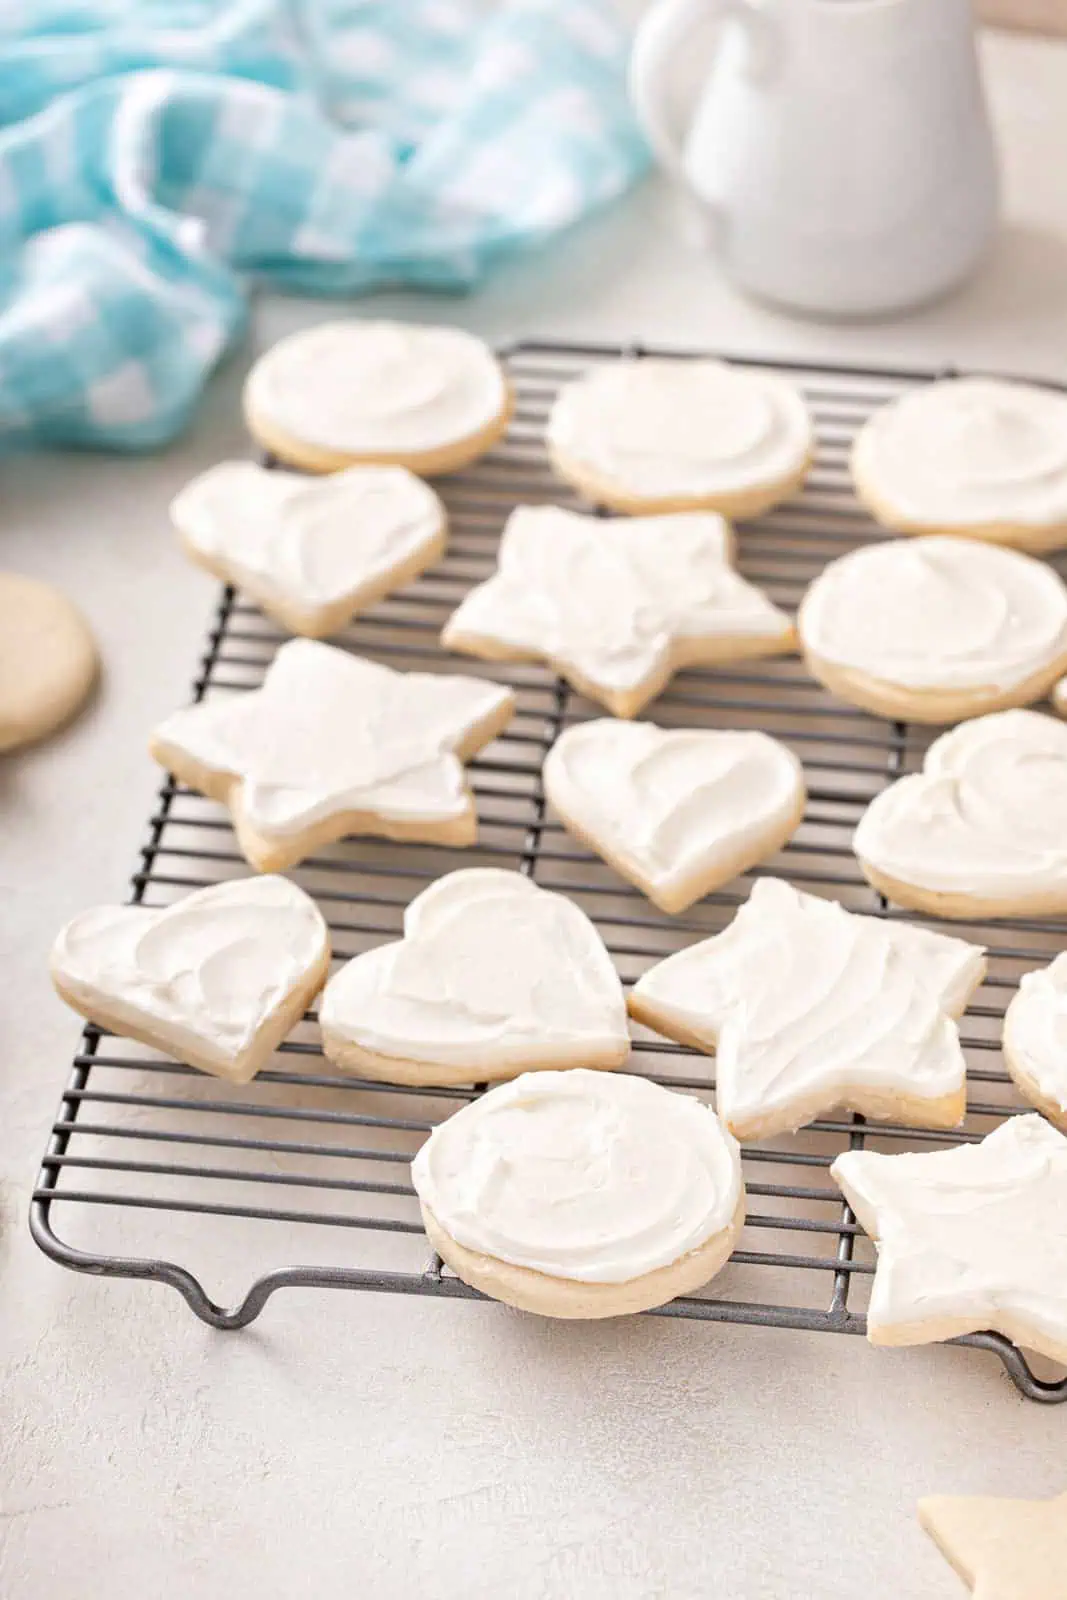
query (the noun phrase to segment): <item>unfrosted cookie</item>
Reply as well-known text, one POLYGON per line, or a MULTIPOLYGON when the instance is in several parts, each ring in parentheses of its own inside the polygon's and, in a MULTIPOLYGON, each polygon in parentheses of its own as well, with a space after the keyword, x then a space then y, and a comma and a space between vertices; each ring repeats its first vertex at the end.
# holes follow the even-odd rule
POLYGON ((202 889, 165 908, 101 906, 76 916, 59 934, 51 954, 51 974, 62 998, 88 1020, 165 1052, 208 1073, 239 1084, 251 1080, 301 1016, 326 979, 330 960, 329 931, 312 899, 281 876, 232 881, 202 889))
POLYGON ((646 1310, 701 1287, 720 1269, 734 1248, 745 1215, 739 1150, 707 1106, 634 1076, 577 1070, 530 1073, 492 1090, 438 1125, 413 1161, 412 1174, 428 1236, 441 1257, 465 1282, 496 1299, 544 1315, 565 1318, 596 1318, 646 1310))
POLYGON ((963 535, 1039 553, 1067 545, 1067 395, 1036 385, 986 378, 961 378, 927 384, 877 410, 857 434, 850 461, 857 495, 879 521, 901 533, 963 535))
POLYGON ((943 917, 964 918, 1059 915, 1067 912, 1067 727, 1057 720, 1033 711, 1014 710, 969 721, 937 738, 926 753, 922 772, 899 779, 870 803, 854 835, 854 848, 864 873, 873 886, 899 904, 943 917))
POLYGON ((174 714, 155 731, 150 746, 154 758, 183 782, 229 807, 240 847, 252 865, 262 871, 279 871, 303 859, 317 847, 353 833, 464 846, 475 842, 476 808, 461 764, 501 731, 515 711, 512 692, 487 680, 397 671, 318 642, 296 638, 279 647, 260 688, 232 698, 197 703, 174 714))
POLYGON ((511 870, 469 869, 447 874, 417 896, 404 911, 404 938, 355 957, 331 978, 319 1008, 325 1054, 336 1064, 363 1076, 395 1082, 441 1085, 503 1079, 531 1069, 571 1067, 612 1068, 622 1065, 630 1051, 625 1002, 619 977, 595 927, 577 905, 511 870))
POLYGON ((730 566, 730 527, 714 513, 692 513, 663 517, 605 520, 544 506, 517 508, 508 519, 500 543, 497 574, 470 592, 446 625, 441 639, 448 648, 493 660, 543 659, 580 691, 605 705, 615 716, 632 717, 664 688, 674 672, 689 665, 711 665, 790 652, 796 642, 791 620, 730 566))
POLYGON ((43 738, 67 721, 84 702, 96 678, 98 662, 94 640, 79 611, 62 593, 37 579, 14 573, 0 573, 0 752, 43 738))
POLYGON ((556 472, 588 497, 622 512, 644 513, 707 509, 732 517, 750 517, 791 495, 802 483, 814 452, 813 426, 801 393, 785 379, 754 368, 728 365, 722 361, 645 358, 601 365, 560 390, 548 422, 547 445, 556 472))
POLYGON ((983 948, 903 923, 850 913, 835 902, 804 894, 779 879, 760 879, 728 929, 655 965, 632 987, 630 1013, 666 1036, 716 1054, 716 1099, 719 1115, 739 1140, 760 1139, 798 1128, 838 1108, 909 1125, 954 1127, 965 1111, 965 1065, 955 1022, 985 974, 983 948))
POLYGON ((977 1600, 1064 1600, 1067 1595, 1067 1493, 1050 1500, 1022 1500, 980 1496, 931 1496, 918 1501, 918 1520, 977 1600))
POLYGON ((878 1243, 878 1260, 868 1313, 868 1338, 878 1345, 913 1345, 990 1329, 1063 1365, 1067 1363, 1067 1304, 1063 1268, 1067 1255, 1067 1138, 1036 1113, 1012 1117, 979 1142, 932 1153, 887 1155, 868 1151, 847 1151, 829 1168, 864 1229, 878 1243))
POLYGON ((806 662, 814 677, 840 697, 876 714, 907 720, 943 723, 1028 703, 1040 698, 1067 668, 1067 586, 1048 565, 1015 551, 955 538, 933 537, 877 543, 859 548, 829 564, 808 589, 798 615, 798 629, 806 662))
POLYGON ((321 478, 279 470, 270 470, 250 461, 224 461, 193 479, 171 503, 171 517, 191 558, 224 582, 238 586, 291 632, 319 638, 335 632, 376 601, 409 581, 442 556, 447 538, 445 508, 430 487, 402 467, 359 466, 321 478))
POLYGON ((287 463, 312 471, 332 472, 359 463, 402 465, 420 473, 445 473, 459 469, 487 451, 506 429, 511 409, 510 391, 500 364, 483 341, 458 328, 353 320, 324 323, 281 340, 256 361, 246 381, 244 396, 245 419, 256 441, 287 463))
POLYGON ((661 729, 651 724, 604 719, 572 726, 559 737, 543 763, 545 793, 571 833, 594 850, 663 910, 674 914, 777 851, 797 829, 805 806, 804 772, 794 754, 776 739, 758 731, 661 729))
POLYGON ((1005 1060, 1012 1077, 1025 1097, 1067 1133, 1067 953, 1062 953, 1046 967, 1023 974, 1018 990, 1008 1006, 1004 1017, 1003 1046, 1005 1060))

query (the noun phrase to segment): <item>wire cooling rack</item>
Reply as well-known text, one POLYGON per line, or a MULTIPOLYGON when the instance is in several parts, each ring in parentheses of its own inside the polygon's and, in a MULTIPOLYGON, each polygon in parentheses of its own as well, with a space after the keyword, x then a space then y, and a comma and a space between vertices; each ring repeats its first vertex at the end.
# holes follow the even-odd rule
MULTIPOLYGON (((279 1287, 319 1286, 477 1299, 429 1250, 410 1183, 409 1160, 432 1126, 479 1090, 411 1090, 337 1075, 320 1054, 311 1013, 252 1084, 233 1088, 90 1025, 84 1031, 34 1192, 30 1226, 40 1247, 65 1266, 90 1273, 158 1280, 177 1289, 201 1319, 220 1329, 247 1325, 279 1287)), ((573 897, 597 923, 626 983, 672 951, 724 927, 748 893, 753 872, 674 919, 663 914, 568 836, 545 803, 539 771, 561 728, 602 712, 538 666, 503 667, 445 655, 438 642, 441 627, 468 588, 492 574, 502 520, 516 503, 577 503, 550 473, 542 443, 546 414, 558 386, 596 362, 679 352, 526 342, 505 354, 518 401, 509 435, 488 457, 440 484, 452 522, 448 556, 431 571, 360 618, 334 642, 397 667, 485 674, 514 685, 519 711, 508 731, 470 765, 481 820, 478 845, 467 851, 353 839, 322 851, 291 873, 318 901, 331 925, 336 962, 399 935, 404 906, 435 877, 462 864, 513 867, 573 897)), ((842 1148, 927 1149, 979 1137, 1022 1108, 998 1056, 1002 1014, 1022 972, 1059 954, 1064 930, 1051 922, 1021 921, 1005 925, 952 924, 952 931, 990 945, 989 974, 963 1024, 971 1093, 963 1132, 905 1129, 847 1116, 744 1149, 749 1214, 740 1249, 703 1294, 674 1300, 657 1315, 861 1334, 874 1265, 873 1250, 827 1174, 842 1148)), ((804 762, 810 799, 803 824, 786 850, 761 868, 862 912, 898 916, 863 880, 850 848, 850 835, 866 803, 897 776, 919 766, 930 732, 869 716, 837 701, 813 683, 795 658, 681 673, 647 713, 662 725, 763 728, 789 744, 804 762)), ((879 534, 852 497, 846 465, 850 437, 872 410, 934 374, 756 362, 791 377, 805 393, 819 426, 819 457, 801 497, 740 529, 740 569, 789 610, 828 560, 879 534)), ((247 873, 224 809, 168 779, 162 784, 132 883, 132 901, 160 906, 206 884, 247 873)), ((222 594, 193 687, 194 698, 255 688, 284 635, 228 588, 222 594)), ((702 1094, 714 1089, 714 1061, 638 1028, 633 1067, 662 1084, 702 1094)), ((956 1342, 994 1350, 1024 1395, 1045 1402, 1067 1401, 1067 1378, 1040 1375, 1008 1340, 986 1332, 956 1342)))

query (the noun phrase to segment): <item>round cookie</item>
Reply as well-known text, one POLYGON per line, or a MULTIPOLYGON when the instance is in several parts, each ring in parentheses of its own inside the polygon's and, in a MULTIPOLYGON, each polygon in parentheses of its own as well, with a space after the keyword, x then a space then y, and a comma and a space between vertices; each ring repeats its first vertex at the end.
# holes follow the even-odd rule
POLYGON ((579 1069, 530 1073, 494 1089, 438 1125, 413 1161, 412 1175, 428 1236, 443 1260, 469 1285, 496 1299, 543 1315, 565 1318, 599 1318, 650 1309, 705 1285, 730 1256, 744 1220, 745 1201, 738 1146, 706 1105, 641 1078, 579 1069))
POLYGON ((1067 1133, 1067 952, 1055 958, 1047 967, 1024 974, 1019 987, 1005 1012, 1002 1044, 1006 1065, 1021 1093, 1061 1130, 1067 1133))
POLYGON ((1018 552, 964 539, 936 536, 870 544, 831 562, 808 589, 796 621, 803 652, 811 675, 839 697, 877 715, 938 725, 1029 703, 1041 697, 1067 668, 1067 588, 1050 566, 1018 552))
POLYGON ((1032 384, 980 378, 962 378, 927 384, 877 410, 858 433, 850 456, 856 495, 878 521, 900 533, 966 536, 1033 552, 1047 552, 1067 545, 1067 395, 1032 384))
POLYGON ((631 515, 705 509, 733 518, 752 517, 790 496, 802 483, 814 455, 814 431, 804 400, 796 387, 775 375, 718 361, 647 358, 601 365, 562 389, 552 407, 545 440, 557 474, 593 501, 631 515))
POLYGON ((456 471, 485 453, 506 429, 513 404, 501 365, 484 342, 458 328, 353 320, 321 324, 285 338, 260 357, 246 379, 243 410, 253 438, 285 463, 313 472, 332 472, 358 464, 399 465, 423 475, 456 471))
POLYGON ((98 661, 94 640, 80 612, 62 593, 37 579, 14 573, 0 573, 0 752, 41 739, 67 721, 84 702, 96 678, 98 661))

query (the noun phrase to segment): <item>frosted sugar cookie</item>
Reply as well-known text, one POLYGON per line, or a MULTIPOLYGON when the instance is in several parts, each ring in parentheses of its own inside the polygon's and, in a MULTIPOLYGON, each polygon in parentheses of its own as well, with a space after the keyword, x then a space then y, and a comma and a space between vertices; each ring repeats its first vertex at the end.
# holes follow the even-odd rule
POLYGON ((868 1314, 868 1338, 879 1345, 908 1345, 948 1339, 990 1329, 1059 1363, 1067 1365, 1067 1301, 1063 1265, 1067 1257, 1067 1138, 1036 1113, 1010 1118, 980 1142, 933 1153, 889 1155, 853 1150, 840 1155, 829 1169, 865 1230, 878 1244, 878 1261, 868 1314))
POLYGON ((1036 385, 982 378, 963 378, 929 383, 877 410, 856 436, 851 461, 857 495, 879 521, 901 533, 964 535, 1038 553, 1067 545, 1067 395, 1036 385))
POLYGON ((330 979, 319 1009, 325 1055, 344 1069, 385 1081, 437 1085, 504 1079, 533 1068, 617 1068, 631 1051, 621 982, 595 927, 577 905, 511 870, 471 869, 448 873, 415 898, 404 913, 404 938, 355 957, 330 979))
POLYGON ((190 558, 223 581, 238 586, 289 631, 312 637, 328 636, 389 592, 401 587, 442 556, 446 542, 446 518, 443 505, 429 486, 402 467, 359 466, 321 478, 266 468, 249 461, 224 461, 192 480, 171 503, 171 516, 190 558))
POLYGON ((1044 968, 1024 974, 1005 1014, 1003 1036, 1004 1057, 1011 1075, 1025 1097, 1067 1133, 1067 953, 1063 953, 1044 968))
POLYGON ((957 1126, 965 1111, 965 1065, 955 1022, 985 974, 983 948, 903 923, 850 913, 836 903, 801 893, 782 880, 760 879, 728 929, 653 966, 630 991, 630 1014, 666 1036, 717 1054, 716 1096, 719 1115, 739 1140, 759 1139, 795 1129, 839 1107, 906 1125, 957 1126))
POLYGON ((93 638, 79 611, 60 591, 36 579, 11 572, 0 573, 0 752, 42 739, 67 721, 86 700, 97 675, 97 654, 93 638))
POLYGON ((329 929, 312 900, 300 889, 279 876, 225 882, 193 893, 161 910, 135 905, 98 907, 77 916, 60 932, 51 955, 51 975, 61 997, 86 1019, 237 1084, 251 1080, 301 1016, 326 979, 330 960, 329 929))
POLYGON ((354 319, 322 324, 286 337, 257 360, 246 381, 244 399, 245 419, 255 440, 286 463, 312 471, 332 472, 359 463, 402 465, 422 474, 456 471, 488 450, 506 429, 511 409, 510 391, 502 369, 485 343, 461 329, 354 319))
POLYGON ((1040 698, 1067 668, 1067 588, 1050 566, 1015 551, 955 538, 933 537, 877 543, 855 550, 828 565, 810 587, 799 609, 798 628, 807 665, 815 678, 838 696, 878 715, 923 722, 943 723, 1028 703, 1040 698))
POLYGON ((806 804, 803 771, 795 755, 775 739, 759 731, 661 729, 651 724, 604 719, 575 725, 561 735, 546 758, 543 770, 545 793, 571 833, 592 849, 666 912, 676 913, 778 850, 797 829, 806 804))
POLYGON ((544 1315, 565 1318, 599 1318, 650 1309, 701 1287, 721 1268, 735 1246, 744 1218, 744 1196, 738 1147, 706 1105, 637 1077, 577 1069, 531 1073, 493 1089, 438 1125, 413 1162, 412 1174, 429 1240, 443 1259, 465 1282, 493 1298, 544 1315))
POLYGON ((562 389, 552 407, 547 430, 548 452, 559 475, 591 499, 625 513, 647 513, 707 509, 732 517, 751 517, 791 495, 802 483, 815 450, 812 422, 800 392, 785 379, 756 369, 729 365, 721 361, 647 358, 598 366, 562 389))
POLYGON ((233 698, 198 703, 172 714, 154 733, 150 747, 155 759, 183 782, 230 807, 239 845, 251 864, 261 871, 278 871, 301 860, 319 846, 354 833, 467 846, 476 838, 476 811, 461 763, 502 731, 515 710, 512 692, 494 683, 470 678, 398 672, 322 643, 297 638, 279 648, 260 688, 233 698))
POLYGON ((951 919, 1067 914, 1067 727, 1055 719, 1032 711, 1015 710, 972 720, 942 735, 927 750, 922 772, 901 778, 870 803, 854 835, 854 848, 864 874, 874 887, 899 904, 951 919))
POLYGON ((1067 1592, 1067 1493, 1050 1500, 1001 1499, 989 1496, 932 1496, 919 1500, 918 1513, 921 1525, 976 1599, 983 1600, 1063 1600, 1067 1592))
POLYGON ((605 705, 615 716, 632 717, 661 691, 676 671, 695 664, 713 665, 789 652, 796 640, 790 619, 734 571, 729 562, 730 528, 713 513, 680 514, 669 517, 604 520, 545 506, 519 508, 510 515, 501 539, 497 574, 471 591, 445 626, 442 638, 448 648, 493 660, 545 660, 581 692, 605 705))

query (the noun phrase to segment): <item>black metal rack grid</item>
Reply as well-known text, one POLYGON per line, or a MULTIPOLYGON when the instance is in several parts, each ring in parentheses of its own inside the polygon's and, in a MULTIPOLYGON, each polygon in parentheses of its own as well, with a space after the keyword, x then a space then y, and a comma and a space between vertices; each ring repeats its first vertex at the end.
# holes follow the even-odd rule
MULTIPOLYGON (((159 1280, 178 1289, 201 1319, 221 1329, 247 1325, 279 1286, 325 1286, 476 1299, 428 1250, 408 1176, 409 1159, 432 1124, 479 1090, 407 1090, 338 1075, 320 1055, 311 1014, 254 1082, 236 1089, 88 1025, 55 1121, 32 1206, 32 1234, 49 1256, 78 1271, 159 1280), (203 1282, 233 1270, 235 1232, 243 1276, 229 1309, 208 1295, 203 1282)), ((542 443, 546 413, 558 386, 596 361, 684 352, 527 342, 506 353, 518 403, 508 437, 482 461, 439 485, 450 511, 448 556, 423 577, 356 620, 335 643, 398 667, 483 673, 515 686, 519 708, 513 724, 470 768, 480 807, 480 842, 467 851, 353 839, 323 851, 290 874, 316 897, 331 924, 336 962, 399 934, 404 905, 434 877, 460 865, 511 866, 573 896, 596 921, 627 984, 655 960, 727 924, 750 885, 740 880, 676 918, 667 917, 570 838, 545 806, 540 766, 561 727, 601 712, 539 666, 500 667, 446 655, 437 643, 441 626, 469 586, 491 575, 502 520, 516 503, 577 503, 550 473, 542 443)), ((1000 1119, 1022 1109, 997 1053, 1003 1009, 1022 972, 1060 952, 1064 930, 1053 922, 1021 921, 998 925, 952 924, 952 930, 990 945, 989 974, 962 1026, 971 1083, 963 1133, 908 1129, 842 1116, 744 1150, 749 1215, 741 1247, 704 1294, 672 1301, 659 1315, 862 1334, 873 1252, 826 1172, 842 1148, 925 1149, 981 1137, 1000 1119)), ((785 740, 803 760, 810 794, 805 820, 790 846, 762 868, 870 914, 900 916, 863 882, 849 838, 867 800, 921 760, 931 732, 867 715, 833 699, 792 658, 681 673, 645 714, 664 725, 757 726, 785 740)), ((828 559, 880 534, 851 496, 846 457, 852 435, 872 409, 933 374, 766 362, 800 384, 818 421, 819 457, 802 496, 739 529, 740 570, 790 610, 828 559)), ((166 779, 132 881, 132 901, 160 906, 204 884, 246 873, 224 809, 166 779)), ((222 595, 192 691, 195 697, 254 688, 284 635, 228 589, 222 595)), ((674 1088, 705 1094, 714 1087, 714 1061, 638 1028, 632 1068, 674 1088)), ((959 1341, 996 1350, 1018 1387, 1035 1401, 1067 1401, 1067 1379, 1038 1375, 1014 1346, 993 1333, 959 1341)))

